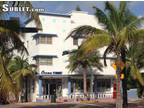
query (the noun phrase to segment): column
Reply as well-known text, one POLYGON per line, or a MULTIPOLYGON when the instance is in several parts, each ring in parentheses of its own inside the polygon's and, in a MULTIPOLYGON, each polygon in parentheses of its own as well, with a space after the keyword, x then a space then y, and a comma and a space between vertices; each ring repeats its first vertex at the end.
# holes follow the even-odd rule
POLYGON ((71 81, 69 77, 68 79, 68 96, 70 96, 71 92, 71 81))
POLYGON ((68 97, 68 78, 63 78, 62 81, 62 96, 64 97, 68 97))
POLYGON ((40 79, 38 80, 39 90, 39 97, 42 96, 42 80, 40 79))

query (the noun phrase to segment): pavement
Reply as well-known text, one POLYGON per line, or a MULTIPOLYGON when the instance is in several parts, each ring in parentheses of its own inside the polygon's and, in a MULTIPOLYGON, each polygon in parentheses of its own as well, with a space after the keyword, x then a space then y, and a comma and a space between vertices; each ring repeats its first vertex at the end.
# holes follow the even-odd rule
POLYGON ((114 105, 110 104, 96 104, 98 105, 94 104, 73 104, 71 103, 67 104, 69 103, 63 104, 54 104, 40 103, 28 103, 24 104, 16 104, 4 105, 0 105, 0 108, 115 108, 114 105))
MULTIPOLYGON (((0 105, 0 108, 115 108, 115 103, 110 103, 98 102, 96 103, 20 103, 14 104, 4 105, 0 105)), ((144 102, 142 101, 138 102, 133 103, 135 102, 132 103, 129 103, 129 107, 127 108, 144 108, 144 102)))

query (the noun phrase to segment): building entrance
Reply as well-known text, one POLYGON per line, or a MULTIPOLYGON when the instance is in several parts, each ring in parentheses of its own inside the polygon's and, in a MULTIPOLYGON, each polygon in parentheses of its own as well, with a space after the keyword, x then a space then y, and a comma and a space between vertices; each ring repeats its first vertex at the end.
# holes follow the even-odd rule
POLYGON ((50 95, 55 95, 56 93, 56 84, 50 84, 50 95))
POLYGON ((48 95, 46 96, 55 95, 58 97, 62 95, 62 79, 43 79, 43 95, 48 95))

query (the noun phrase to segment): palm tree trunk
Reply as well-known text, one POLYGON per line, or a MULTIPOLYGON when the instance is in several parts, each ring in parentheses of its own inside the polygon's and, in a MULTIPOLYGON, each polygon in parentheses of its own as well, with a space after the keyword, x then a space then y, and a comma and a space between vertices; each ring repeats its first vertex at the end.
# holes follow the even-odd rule
MULTIPOLYGON (((121 67, 117 64, 116 63, 117 67, 116 74, 117 75, 116 82, 116 108, 123 108, 122 101, 121 87, 121 78, 120 80, 121 67)), ((118 57, 118 62, 120 62, 120 60, 118 57)))
POLYGON ((26 75, 25 80, 25 102, 28 102, 28 77, 26 75))
POLYGON ((84 96, 87 96, 87 68, 85 66, 83 73, 83 84, 84 92, 84 96))
POLYGON ((127 92, 127 75, 126 70, 125 68, 123 74, 124 72, 124 79, 122 81, 123 95, 123 108, 127 108, 128 106, 127 92))
MULTIPOLYGON (((122 81, 123 97, 123 108, 128 108, 128 104, 127 91, 127 71, 126 66, 123 70, 124 78, 122 81)), ((126 64, 126 54, 125 49, 121 49, 121 58, 124 64, 126 64)))

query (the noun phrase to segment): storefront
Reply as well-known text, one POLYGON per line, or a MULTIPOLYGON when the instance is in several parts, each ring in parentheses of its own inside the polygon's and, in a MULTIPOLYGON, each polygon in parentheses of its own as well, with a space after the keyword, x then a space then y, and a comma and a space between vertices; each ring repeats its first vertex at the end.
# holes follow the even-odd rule
MULTIPOLYGON (((39 97, 42 97, 44 99, 50 99, 54 94, 56 97, 57 98, 62 97, 71 99, 74 98, 79 97, 83 98, 84 97, 83 90, 83 79, 82 75, 67 76, 65 75, 47 75, 43 76, 39 76, 39 97)), ((112 76, 108 77, 104 76, 96 76, 95 74, 94 79, 92 84, 91 86, 91 81, 90 76, 87 76, 87 89, 88 95, 93 96, 93 98, 103 98, 107 97, 111 98, 112 97, 113 89, 113 78, 112 76), (92 89, 91 91, 91 87, 92 85, 92 89), (91 92, 92 91, 94 92, 91 92)))

